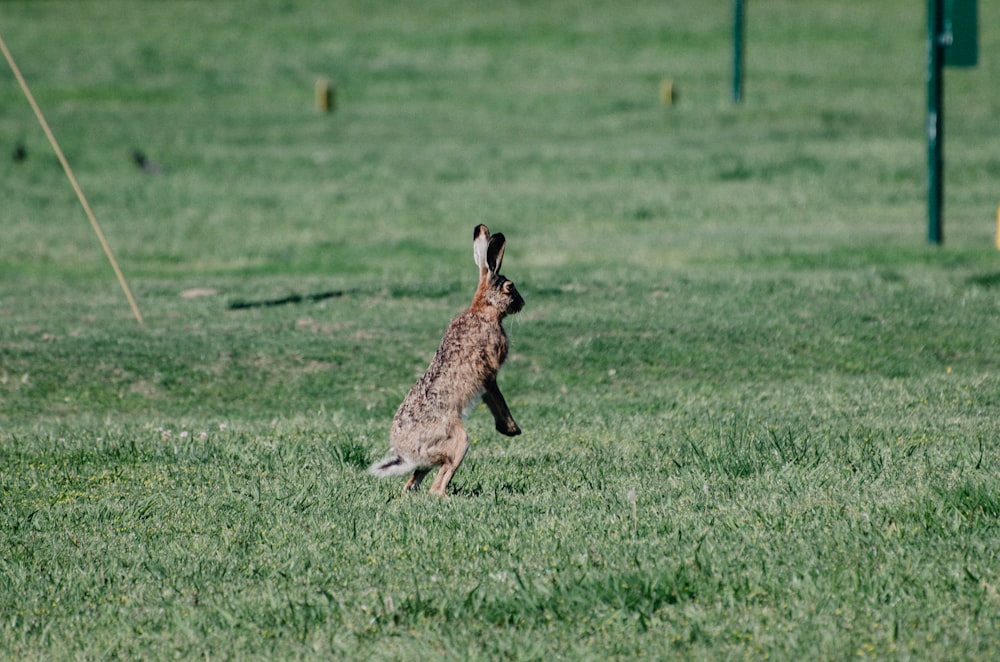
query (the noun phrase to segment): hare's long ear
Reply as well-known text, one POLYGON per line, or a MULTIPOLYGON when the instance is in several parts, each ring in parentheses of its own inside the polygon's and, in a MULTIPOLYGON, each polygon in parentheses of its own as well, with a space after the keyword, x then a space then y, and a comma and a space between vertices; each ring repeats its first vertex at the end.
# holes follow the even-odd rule
POLYGON ((493 273, 499 273, 502 263, 505 247, 505 236, 501 233, 497 233, 491 237, 488 247, 486 261, 488 270, 493 273))
POLYGON ((474 228, 473 240, 474 256, 475 263, 482 273, 487 268, 486 264, 490 235, 487 226, 480 224, 474 228))

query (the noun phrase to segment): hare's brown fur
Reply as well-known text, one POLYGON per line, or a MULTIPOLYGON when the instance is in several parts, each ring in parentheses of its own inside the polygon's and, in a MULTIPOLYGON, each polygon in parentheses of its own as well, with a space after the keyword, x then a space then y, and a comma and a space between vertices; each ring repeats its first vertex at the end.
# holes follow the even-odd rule
POLYGON ((372 466, 370 472, 379 476, 412 474, 403 491, 415 490, 433 467, 441 467, 429 491, 444 496, 449 482, 464 458, 469 446, 468 437, 462 425, 463 416, 481 398, 492 412, 497 430, 511 437, 521 433, 497 385, 497 375, 508 354, 508 340, 502 325, 503 318, 522 309, 524 302, 511 281, 499 274, 505 243, 503 234, 490 236, 486 226, 480 225, 474 229, 474 255, 480 270, 480 281, 470 307, 450 323, 429 368, 410 390, 395 414, 390 433, 391 456, 372 466))

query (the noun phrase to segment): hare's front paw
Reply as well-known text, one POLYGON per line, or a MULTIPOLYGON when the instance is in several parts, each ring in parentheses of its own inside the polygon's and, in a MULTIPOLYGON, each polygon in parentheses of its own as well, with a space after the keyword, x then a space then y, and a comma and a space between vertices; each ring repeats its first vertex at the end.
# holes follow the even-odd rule
POLYGON ((521 434, 521 430, 517 424, 512 420, 504 422, 497 422, 496 429, 502 434, 513 437, 521 434))

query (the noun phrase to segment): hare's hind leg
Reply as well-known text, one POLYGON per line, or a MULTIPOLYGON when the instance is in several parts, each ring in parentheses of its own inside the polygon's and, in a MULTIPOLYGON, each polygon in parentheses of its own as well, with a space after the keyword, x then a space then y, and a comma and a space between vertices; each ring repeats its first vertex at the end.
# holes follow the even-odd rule
POLYGON ((430 470, 426 468, 417 468, 414 472, 404 486, 403 491, 404 493, 417 490, 425 476, 429 473, 430 470))
POLYGON ((468 449, 469 445, 467 434, 460 425, 456 425, 447 442, 446 457, 431 486, 430 492, 443 497, 447 496, 446 492, 448 484, 455 472, 461 464, 468 449))

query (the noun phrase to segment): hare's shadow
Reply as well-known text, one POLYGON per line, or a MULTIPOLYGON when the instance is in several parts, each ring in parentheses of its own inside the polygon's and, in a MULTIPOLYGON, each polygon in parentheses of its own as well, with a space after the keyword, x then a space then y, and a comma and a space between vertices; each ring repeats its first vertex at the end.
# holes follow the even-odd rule
POLYGON ((967 279, 967 283, 985 288, 991 288, 1000 287, 1000 272, 993 272, 976 276, 972 276, 967 279))
POLYGON ((235 310, 271 307, 308 302, 316 302, 333 298, 338 298, 343 296, 347 293, 342 290, 331 290, 323 292, 307 294, 300 294, 294 293, 280 298, 246 301, 248 300, 235 300, 228 305, 228 310, 235 310))

